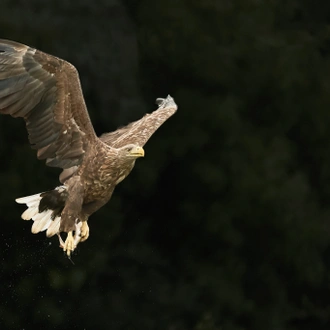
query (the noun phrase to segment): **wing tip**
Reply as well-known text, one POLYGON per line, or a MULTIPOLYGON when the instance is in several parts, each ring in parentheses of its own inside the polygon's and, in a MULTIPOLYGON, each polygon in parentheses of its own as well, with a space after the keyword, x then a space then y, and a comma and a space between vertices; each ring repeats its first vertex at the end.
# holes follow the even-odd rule
POLYGON ((157 104, 159 109, 162 108, 173 108, 177 109, 178 108, 177 105, 174 100, 169 94, 166 98, 157 98, 156 100, 156 104, 157 104))

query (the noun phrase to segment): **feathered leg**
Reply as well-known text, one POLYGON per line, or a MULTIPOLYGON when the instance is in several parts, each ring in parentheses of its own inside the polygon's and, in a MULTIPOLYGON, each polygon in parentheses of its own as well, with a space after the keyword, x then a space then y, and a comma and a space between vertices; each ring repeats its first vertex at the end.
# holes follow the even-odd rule
POLYGON ((61 219, 60 228, 59 232, 67 232, 67 237, 64 243, 60 238, 60 245, 66 253, 69 258, 71 254, 75 249, 81 238, 81 231, 82 221, 78 222, 81 211, 83 200, 83 186, 78 176, 71 177, 66 184, 68 187, 68 197, 64 208, 61 215, 61 219))

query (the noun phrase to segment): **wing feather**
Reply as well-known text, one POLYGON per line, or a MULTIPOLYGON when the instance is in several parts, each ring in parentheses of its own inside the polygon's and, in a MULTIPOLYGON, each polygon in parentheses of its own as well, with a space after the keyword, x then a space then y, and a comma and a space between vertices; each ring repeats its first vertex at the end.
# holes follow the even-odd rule
POLYGON ((46 159, 46 165, 65 168, 69 168, 80 164, 88 146, 97 139, 87 111, 82 92, 78 73, 74 66, 65 61, 37 50, 28 46, 11 41, 0 39, 0 113, 10 115, 14 117, 23 117, 26 123, 30 143, 33 148, 38 150, 38 159, 46 159))
POLYGON ((146 114, 143 118, 117 130, 113 132, 103 134, 100 138, 103 142, 114 148, 119 148, 124 146, 128 144, 135 144, 140 146, 144 146, 145 144, 158 128, 171 116, 177 111, 177 106, 173 98, 168 95, 166 99, 157 99, 157 101, 159 108, 155 111, 150 114, 146 114))

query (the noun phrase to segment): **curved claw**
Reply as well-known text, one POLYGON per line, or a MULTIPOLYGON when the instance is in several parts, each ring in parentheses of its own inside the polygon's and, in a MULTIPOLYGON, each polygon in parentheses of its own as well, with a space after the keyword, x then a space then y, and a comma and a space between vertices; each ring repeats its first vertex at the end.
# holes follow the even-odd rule
POLYGON ((63 248, 64 246, 64 242, 61 236, 60 237, 60 233, 57 233, 57 235, 59 239, 60 248, 63 248))

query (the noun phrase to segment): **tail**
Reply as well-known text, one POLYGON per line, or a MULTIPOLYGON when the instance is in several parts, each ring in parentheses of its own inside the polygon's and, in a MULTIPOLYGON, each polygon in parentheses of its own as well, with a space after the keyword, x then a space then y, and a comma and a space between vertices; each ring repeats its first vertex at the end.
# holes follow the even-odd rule
POLYGON ((26 204, 28 208, 23 212, 21 216, 23 220, 28 220, 32 219, 34 222, 32 226, 31 232, 35 234, 46 230, 47 237, 50 237, 54 235, 59 232, 61 216, 62 211, 65 205, 65 202, 67 198, 67 191, 66 186, 59 186, 53 190, 29 196, 16 199, 16 202, 20 204, 26 204))

